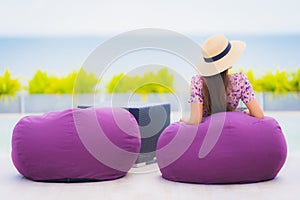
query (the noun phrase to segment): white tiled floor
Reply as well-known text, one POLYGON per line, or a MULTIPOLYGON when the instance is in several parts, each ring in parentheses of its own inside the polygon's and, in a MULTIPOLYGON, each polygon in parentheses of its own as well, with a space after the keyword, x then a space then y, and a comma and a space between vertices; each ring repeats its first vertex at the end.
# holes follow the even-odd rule
POLYGON ((88 183, 75 183, 71 184, 55 183, 44 183, 34 182, 26 179, 17 173, 10 160, 10 156, 0 156, 1 169, 0 170, 0 184, 1 200, 18 200, 16 199, 29 200, 36 199, 43 200, 47 199, 51 200, 56 199, 66 200, 70 199, 74 200, 91 199, 120 199, 124 200, 143 199, 171 199, 169 200, 178 199, 231 199, 252 199, 273 199, 300 199, 300 154, 295 153, 288 156, 287 162, 277 178, 271 181, 251 184, 216 185, 187 184, 168 181, 162 178, 160 172, 156 169, 150 169, 148 173, 143 173, 129 172, 128 175, 120 179, 111 181, 88 183))

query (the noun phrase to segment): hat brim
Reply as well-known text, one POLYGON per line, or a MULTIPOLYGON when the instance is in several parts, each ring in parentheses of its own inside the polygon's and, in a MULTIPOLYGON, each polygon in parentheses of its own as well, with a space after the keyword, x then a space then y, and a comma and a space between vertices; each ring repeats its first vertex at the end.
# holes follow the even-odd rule
POLYGON ((204 59, 201 59, 198 69, 199 70, 199 74, 203 76, 212 76, 220 73, 230 68, 237 60, 245 49, 246 45, 244 42, 240 41, 230 41, 231 45, 231 48, 229 52, 222 58, 220 60, 209 63, 205 62, 204 59))

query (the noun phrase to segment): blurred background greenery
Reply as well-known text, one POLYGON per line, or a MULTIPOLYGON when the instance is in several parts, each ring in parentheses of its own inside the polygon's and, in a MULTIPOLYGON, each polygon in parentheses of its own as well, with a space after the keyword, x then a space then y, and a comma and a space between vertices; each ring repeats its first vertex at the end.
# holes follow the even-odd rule
POLYGON ((277 70, 274 72, 268 72, 263 75, 259 77, 255 77, 253 71, 251 70, 247 71, 246 74, 252 85, 255 91, 260 92, 272 92, 276 93, 299 92, 300 90, 300 68, 297 69, 299 70, 292 72, 290 72, 277 70))
MULTIPOLYGON (((84 70, 74 71, 71 72, 65 76, 61 77, 49 74, 44 71, 38 70, 28 82, 28 86, 23 86, 18 78, 14 77, 7 68, 3 74, 0 74, 0 98, 4 96, 13 96, 22 90, 30 94, 72 94, 75 86, 76 88, 76 92, 81 93, 92 93, 98 91, 100 91, 95 88, 100 81, 94 74, 85 72, 84 70)), ((113 76, 110 81, 108 81, 103 89, 106 93, 126 93, 128 92, 141 94, 156 93, 174 93, 174 75, 169 72, 167 68, 162 68, 155 73, 153 72, 147 72, 143 74, 143 76, 138 75, 134 76, 128 76, 123 73, 113 76)), ((267 72, 259 77, 255 76, 252 70, 245 72, 251 83, 255 91, 260 92, 272 92, 277 93, 298 92, 300 91, 300 68, 296 71, 290 72, 278 70, 274 72, 267 72)))

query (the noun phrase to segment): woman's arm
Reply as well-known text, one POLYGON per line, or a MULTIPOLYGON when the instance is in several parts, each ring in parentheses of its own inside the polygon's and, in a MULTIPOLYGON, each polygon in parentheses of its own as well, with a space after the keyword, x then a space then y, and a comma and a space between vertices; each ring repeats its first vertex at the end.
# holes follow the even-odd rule
POLYGON ((203 106, 203 104, 201 103, 197 103, 191 102, 190 105, 191 105, 190 116, 189 120, 186 121, 182 119, 180 119, 180 121, 185 122, 185 123, 190 125, 194 125, 198 124, 202 122, 203 106))
POLYGON ((246 103, 246 105, 249 111, 249 115, 257 118, 262 119, 264 118, 264 114, 259 104, 256 99, 251 100, 250 102, 246 103))

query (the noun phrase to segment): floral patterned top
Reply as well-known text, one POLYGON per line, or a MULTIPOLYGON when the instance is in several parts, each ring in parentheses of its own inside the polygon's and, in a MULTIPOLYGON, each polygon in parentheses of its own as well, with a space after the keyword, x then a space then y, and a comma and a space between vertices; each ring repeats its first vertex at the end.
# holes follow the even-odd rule
MULTIPOLYGON (((243 101, 243 103, 247 103, 254 99, 255 99, 255 94, 250 82, 246 76, 244 72, 241 72, 237 73, 229 74, 229 79, 231 83, 231 87, 228 88, 227 95, 227 101, 228 105, 235 109, 236 109, 239 103, 239 99, 243 101)), ((203 103, 202 90, 202 81, 203 81, 200 75, 196 75, 192 77, 191 84, 191 91, 189 103, 193 102, 198 103, 203 103)), ((203 116, 207 116, 207 112, 203 111, 203 116)))

